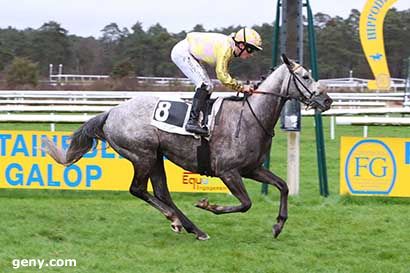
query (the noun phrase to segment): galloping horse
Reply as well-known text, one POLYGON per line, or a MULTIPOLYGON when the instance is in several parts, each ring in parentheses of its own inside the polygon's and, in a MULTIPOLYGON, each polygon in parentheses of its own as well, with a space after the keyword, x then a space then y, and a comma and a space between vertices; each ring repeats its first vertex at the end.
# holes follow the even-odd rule
MULTIPOLYGON (((218 122, 209 141, 210 153, 210 164, 213 176, 220 178, 234 196, 240 201, 240 205, 224 206, 209 203, 207 199, 199 200, 196 207, 218 214, 240 212, 246 212, 251 206, 251 200, 242 181, 242 177, 273 185, 280 190, 280 206, 277 222, 273 227, 273 234, 275 238, 280 234, 288 216, 287 208, 288 190, 286 182, 262 166, 269 150, 273 135, 273 131, 285 101, 292 98, 297 99, 309 107, 324 111, 330 108, 332 101, 327 94, 317 89, 317 84, 306 69, 282 54, 283 64, 270 74, 254 93, 247 98, 241 113, 242 102, 234 101, 225 101, 221 110, 218 122), (239 123, 243 133, 234 136, 239 123), (241 115, 241 123, 237 122, 241 115)), ((183 212, 178 209, 172 200, 167 185, 163 160, 164 156, 186 170, 193 172, 198 172, 197 156, 194 152, 202 141, 191 136, 172 134, 158 129, 150 124, 150 119, 159 97, 144 96, 129 100, 89 120, 73 133, 70 145, 66 152, 57 147, 50 139, 43 139, 43 147, 56 162, 67 166, 76 162, 93 147, 94 139, 106 140, 115 151, 132 163, 134 170, 134 175, 130 188, 131 194, 145 201, 160 211, 171 223, 172 231, 181 232, 183 227, 188 233, 194 233, 199 240, 207 240, 209 236, 192 223, 183 212), (148 178, 152 180, 153 195, 147 191, 148 178)))

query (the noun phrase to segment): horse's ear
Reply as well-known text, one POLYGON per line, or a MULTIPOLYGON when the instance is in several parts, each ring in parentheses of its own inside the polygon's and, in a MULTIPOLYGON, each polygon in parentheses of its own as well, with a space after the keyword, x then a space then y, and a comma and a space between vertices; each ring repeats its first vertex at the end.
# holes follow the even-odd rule
POLYGON ((294 65, 292 61, 289 60, 285 54, 281 54, 281 58, 283 63, 286 64, 287 68, 288 66, 288 69, 292 70, 294 65))
POLYGON ((291 62, 290 61, 285 54, 281 54, 281 58, 282 62, 286 64, 287 66, 291 66, 291 62))

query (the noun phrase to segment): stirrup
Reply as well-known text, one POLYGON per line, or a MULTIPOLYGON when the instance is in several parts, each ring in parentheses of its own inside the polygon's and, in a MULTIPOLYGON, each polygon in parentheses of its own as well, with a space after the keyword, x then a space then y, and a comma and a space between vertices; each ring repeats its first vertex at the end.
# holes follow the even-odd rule
POLYGON ((185 129, 188 132, 194 133, 203 136, 209 136, 209 132, 207 128, 203 128, 196 124, 188 124, 190 123, 186 124, 185 129))

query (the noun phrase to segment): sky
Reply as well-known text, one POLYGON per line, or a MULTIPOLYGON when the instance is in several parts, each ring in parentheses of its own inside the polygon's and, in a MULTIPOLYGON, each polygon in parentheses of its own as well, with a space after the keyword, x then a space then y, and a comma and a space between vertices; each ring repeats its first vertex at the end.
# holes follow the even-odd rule
MULTIPOLYGON (((177 33, 184 30, 189 31, 197 24, 202 24, 206 29, 210 29, 241 25, 246 26, 260 25, 264 23, 272 23, 274 19, 277 0, 136 0, 0 0, 0 28, 6 28, 10 26, 21 30, 29 27, 35 29, 39 28, 44 23, 50 21, 56 21, 71 34, 85 37, 89 36, 100 37, 102 28, 113 22, 117 23, 121 29, 125 27, 129 29, 137 22, 141 22, 145 30, 158 22, 171 33, 177 33)), ((351 9, 362 10, 367 0, 309 0, 314 14, 320 12, 328 14, 333 17, 338 16, 345 18, 349 15, 351 9)), ((410 8, 410 0, 399 0, 392 6, 398 10, 405 10, 410 8)))

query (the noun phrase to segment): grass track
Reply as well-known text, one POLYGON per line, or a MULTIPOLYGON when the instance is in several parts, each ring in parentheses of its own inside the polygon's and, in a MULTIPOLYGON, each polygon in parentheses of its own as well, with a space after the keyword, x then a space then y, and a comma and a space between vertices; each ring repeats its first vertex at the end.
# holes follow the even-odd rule
MULTIPOLYGON (((268 196, 260 196, 260 185, 251 181, 245 181, 253 202, 253 208, 247 213, 217 216, 193 207, 194 202, 207 194, 173 194, 175 202, 194 222, 211 236, 211 240, 204 242, 196 241, 193 235, 175 234, 170 230, 168 221, 159 213, 148 205, 124 192, 92 192, 17 190, 0 190, 0 217, 1 221, 0 242, 0 272, 40 272, 35 268, 21 268, 17 270, 12 268, 12 259, 32 258, 47 259, 77 259, 77 266, 69 268, 43 268, 41 272, 221 272, 410 272, 410 240, 408 235, 410 230, 410 200, 401 198, 342 197, 338 195, 339 181, 339 140, 332 141, 328 139, 328 120, 324 119, 330 198, 319 197, 313 124, 313 119, 304 117, 301 144, 301 184, 300 195, 289 199, 289 219, 283 232, 277 240, 273 239, 271 229, 278 212, 278 191, 270 187, 268 196)), ((286 135, 278 129, 272 150, 271 169, 280 176, 286 178, 286 135)), ((369 127, 369 136, 409 137, 408 128, 388 127, 369 127)), ((361 136, 362 127, 337 126, 337 140, 340 135, 361 136)), ((228 204, 237 203, 234 197, 224 194, 208 194, 211 202, 228 204)), ((48 125, 1 125, 0 129, 49 129, 48 125)), ((56 126, 60 130, 73 130, 76 126, 56 126)))

